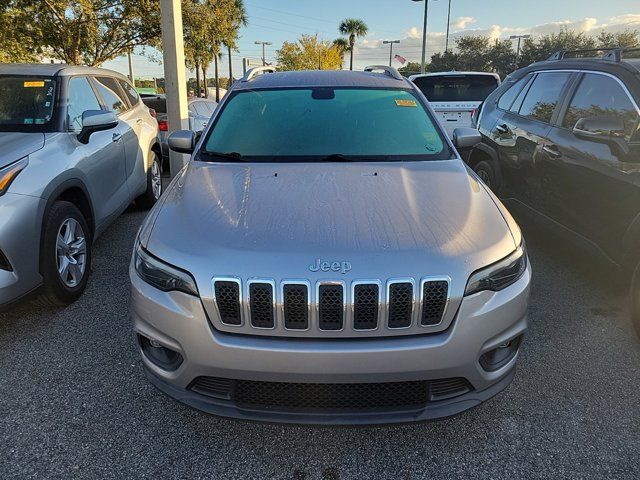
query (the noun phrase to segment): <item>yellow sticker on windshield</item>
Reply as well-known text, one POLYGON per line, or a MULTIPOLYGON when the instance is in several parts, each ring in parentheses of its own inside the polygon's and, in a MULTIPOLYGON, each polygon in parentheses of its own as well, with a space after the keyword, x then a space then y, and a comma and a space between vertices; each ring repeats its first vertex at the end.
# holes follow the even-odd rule
POLYGON ((45 86, 45 82, 43 81, 25 81, 23 85, 25 89, 26 88, 43 87, 45 86))
POLYGON ((404 107, 415 107, 417 106, 417 102, 415 100, 401 99, 396 99, 395 102, 397 106, 404 107))

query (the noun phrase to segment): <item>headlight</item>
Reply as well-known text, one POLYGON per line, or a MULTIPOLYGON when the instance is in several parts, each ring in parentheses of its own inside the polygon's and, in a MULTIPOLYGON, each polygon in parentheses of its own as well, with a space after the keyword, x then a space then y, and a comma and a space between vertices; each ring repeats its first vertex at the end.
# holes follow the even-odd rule
POLYGON ((516 282, 525 272, 527 265, 527 258, 526 249, 523 241, 521 245, 510 255, 504 259, 494 264, 473 273, 468 280, 465 292, 465 296, 473 294, 483 290, 497 291, 501 290, 516 282))
POLYGON ((13 181, 17 176, 28 164, 28 157, 25 157, 13 163, 0 169, 0 197, 6 192, 13 181))
POLYGON ((193 277, 188 273, 175 267, 169 265, 152 256, 142 248, 139 242, 136 246, 134 254, 134 263, 136 271, 142 280, 163 291, 180 291, 191 295, 198 296, 198 291, 193 277))

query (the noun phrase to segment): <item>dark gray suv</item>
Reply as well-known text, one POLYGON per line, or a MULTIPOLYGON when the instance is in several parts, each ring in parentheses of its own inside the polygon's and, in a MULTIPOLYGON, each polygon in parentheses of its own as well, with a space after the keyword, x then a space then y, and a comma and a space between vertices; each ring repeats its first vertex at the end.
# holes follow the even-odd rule
POLYGON ((570 53, 580 54, 593 52, 558 52, 547 61, 534 64, 515 73, 484 102, 479 119, 479 127, 483 141, 471 153, 468 163, 495 193, 565 231, 570 231, 591 246, 619 268, 624 277, 631 279, 632 313, 636 330, 640 329, 640 58, 626 58, 636 55, 640 49, 613 49, 600 58, 567 58, 570 53))

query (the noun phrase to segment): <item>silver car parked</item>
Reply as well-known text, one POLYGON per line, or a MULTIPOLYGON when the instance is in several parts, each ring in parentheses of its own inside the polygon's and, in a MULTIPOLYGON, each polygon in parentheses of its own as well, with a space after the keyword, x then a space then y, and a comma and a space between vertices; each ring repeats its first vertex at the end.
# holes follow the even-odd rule
POLYGON ((480 139, 473 129, 458 129, 450 142, 421 92, 390 67, 369 67, 366 72, 326 71, 269 73, 269 67, 258 67, 232 86, 197 145, 192 131, 177 132, 168 137, 171 149, 194 155, 141 226, 131 264, 132 316, 145 369, 152 384, 184 403, 217 415, 272 421, 312 423, 383 423, 443 417, 471 408, 504 389, 511 382, 526 324, 531 272, 522 235, 510 214, 461 160, 454 146, 467 149, 480 139))
POLYGON ((142 207, 151 207, 161 195, 159 148, 157 140, 158 126, 126 77, 108 70, 60 65, 0 65, 0 308, 43 285, 41 299, 49 303, 66 304, 78 298, 85 288, 91 267, 92 242, 135 199, 142 207))

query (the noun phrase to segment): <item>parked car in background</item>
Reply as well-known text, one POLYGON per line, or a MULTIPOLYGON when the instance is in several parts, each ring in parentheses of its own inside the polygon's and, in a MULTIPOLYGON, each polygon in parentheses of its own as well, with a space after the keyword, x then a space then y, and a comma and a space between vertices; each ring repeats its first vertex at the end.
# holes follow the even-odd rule
POLYGON ((481 139, 477 130, 458 128, 451 143, 416 87, 390 67, 368 67, 365 72, 337 71, 274 72, 273 67, 257 67, 233 85, 197 144, 193 131, 176 131, 167 139, 172 150, 193 154, 191 161, 141 227, 130 267, 132 287, 131 315, 148 379, 161 390, 188 405, 219 415, 273 421, 313 423, 383 423, 421 420, 451 415, 474 406, 498 393, 511 382, 527 321, 527 307, 531 272, 521 231, 505 209, 466 166, 455 149, 469 148, 481 139))
MULTIPOLYGON (((162 150, 163 172, 169 172, 169 150, 166 141, 168 135, 169 127, 167 117, 167 111, 166 98, 164 94, 160 95, 141 94, 142 100, 147 106, 155 112, 159 127, 158 137, 162 150)), ((217 105, 215 101, 203 98, 191 97, 188 101, 189 129, 197 133, 203 131, 206 127, 217 105)))
POLYGON ((42 285, 41 299, 56 304, 70 303, 79 297, 85 288, 91 267, 92 242, 133 201, 148 209, 158 200, 162 190, 160 179, 160 147, 157 141, 157 124, 126 77, 108 70, 48 64, 38 65, 0 65, 0 308, 42 285))
POLYGON ((547 61, 534 64, 515 73, 485 101, 480 115, 479 126, 483 141, 471 152, 468 163, 494 192, 546 220, 557 228, 585 241, 620 269, 623 277, 631 280, 632 313, 636 328, 640 331, 640 59, 625 58, 631 51, 618 49, 609 52, 602 58, 564 58, 567 52, 560 52, 547 61))
POLYGON ((455 128, 462 127, 474 127, 473 118, 475 112, 488 95, 500 85, 500 76, 494 73, 474 72, 445 72, 411 75, 410 79, 426 97, 448 135, 451 136, 455 128))

